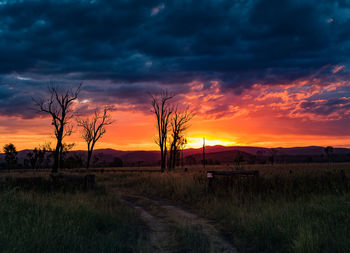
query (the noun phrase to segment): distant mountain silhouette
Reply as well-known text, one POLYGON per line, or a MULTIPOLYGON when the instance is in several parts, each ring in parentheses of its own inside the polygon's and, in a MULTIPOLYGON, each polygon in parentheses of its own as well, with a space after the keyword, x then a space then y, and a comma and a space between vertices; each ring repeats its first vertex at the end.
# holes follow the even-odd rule
MULTIPOLYGON (((275 162, 323 162, 328 161, 329 157, 327 157, 324 151, 324 147, 316 146, 284 148, 280 147, 276 148, 269 148, 245 146, 206 146, 206 157, 207 163, 228 164, 237 162, 237 156, 242 156, 243 162, 254 163, 262 163, 269 162, 269 158, 273 156, 275 162)), ((98 149, 94 151, 93 156, 97 157, 107 165, 113 161, 115 157, 121 158, 125 166, 146 166, 157 165, 160 159, 160 151, 125 151, 110 149, 98 149)), ((202 148, 192 148, 184 150, 184 160, 186 164, 200 164, 202 161, 202 148)), ((350 149, 346 148, 334 148, 332 156, 332 161, 341 162, 350 161, 350 149)), ((26 156, 31 150, 23 150, 18 152, 18 162, 22 164, 26 156)), ((85 159, 87 152, 85 151, 79 150, 77 151, 72 151, 66 156, 79 156, 85 159)), ((0 163, 4 161, 4 154, 0 154, 0 163)))

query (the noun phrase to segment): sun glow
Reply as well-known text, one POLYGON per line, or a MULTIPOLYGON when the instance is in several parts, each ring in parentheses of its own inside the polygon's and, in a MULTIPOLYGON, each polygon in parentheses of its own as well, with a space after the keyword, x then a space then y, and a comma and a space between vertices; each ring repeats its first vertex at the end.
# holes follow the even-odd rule
MULTIPOLYGON (((238 143, 234 141, 224 140, 220 140, 204 137, 205 139, 205 145, 208 146, 222 145, 223 146, 232 146, 239 145, 238 143)), ((203 138, 201 138, 189 137, 188 139, 187 137, 188 144, 187 142, 186 148, 199 148, 203 146, 203 138)))

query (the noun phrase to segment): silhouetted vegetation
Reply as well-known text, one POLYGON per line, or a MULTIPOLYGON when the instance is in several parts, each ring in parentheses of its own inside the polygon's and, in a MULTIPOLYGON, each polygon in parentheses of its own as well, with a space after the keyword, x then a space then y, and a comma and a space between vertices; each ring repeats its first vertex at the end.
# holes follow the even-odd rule
POLYGON ((155 94, 151 95, 152 112, 156 115, 158 135, 154 138, 156 143, 160 148, 161 156, 161 169, 163 172, 166 167, 167 155, 167 143, 170 117, 174 109, 172 105, 171 107, 170 100, 175 96, 167 91, 163 91, 163 92, 159 94, 155 94))
POLYGON ((100 111, 96 110, 93 116, 90 120, 89 118, 83 119, 78 119, 78 126, 81 127, 81 133, 82 137, 85 141, 87 143, 88 153, 86 165, 86 168, 89 169, 91 159, 94 147, 97 141, 105 134, 106 130, 105 126, 112 124, 112 122, 111 117, 109 113, 109 108, 105 107, 102 113, 100 111))
POLYGON ((110 167, 123 167, 123 163, 122 159, 121 159, 118 157, 114 157, 113 161, 110 163, 110 167))
POLYGON ((28 158, 24 160, 24 165, 25 167, 29 166, 32 170, 42 169, 47 155, 48 156, 51 154, 52 150, 49 144, 45 144, 44 146, 35 147, 34 150, 26 154, 27 157, 28 158))
POLYGON ((56 147, 54 151, 54 161, 53 165, 52 172, 56 173, 62 165, 63 161, 62 152, 63 154, 63 141, 64 137, 71 135, 72 131, 72 126, 70 125, 70 121, 73 115, 72 112, 72 104, 78 97, 81 88, 81 84, 74 90, 68 89, 64 91, 60 91, 58 88, 51 85, 49 88, 50 97, 46 99, 34 99, 34 100, 39 112, 49 114, 52 119, 52 124, 54 127, 54 131, 57 142, 56 147))
POLYGON ((328 162, 332 161, 334 156, 333 151, 334 153, 334 148, 332 146, 328 146, 324 148, 324 151, 327 157, 328 161, 328 162))
POLYGON ((172 114, 171 121, 170 119, 171 131, 170 148, 168 165, 169 169, 173 169, 175 168, 180 157, 180 153, 179 152, 182 146, 186 143, 186 139, 184 135, 185 130, 189 127, 188 123, 193 117, 194 115, 187 107, 185 111, 181 112, 179 111, 178 106, 176 106, 172 114))
POLYGON ((180 111, 178 105, 172 105, 171 100, 175 95, 170 93, 166 90, 161 93, 155 95, 151 95, 152 112, 156 115, 157 125, 158 134, 155 139, 156 143, 160 148, 161 158, 160 162, 161 166, 161 169, 163 172, 167 165, 169 169, 174 169, 179 162, 180 158, 180 154, 179 152, 181 148, 183 149, 187 141, 184 135, 185 130, 188 128, 188 124, 195 114, 187 108, 183 111, 180 111), (172 136, 169 139, 169 153, 167 143, 169 130, 172 136))
POLYGON ((5 154, 5 159, 8 170, 15 169, 17 165, 17 151, 15 145, 11 143, 4 145, 3 150, 5 154))
POLYGON ((84 166, 83 158, 79 155, 74 155, 70 156, 64 160, 64 167, 68 169, 79 168, 83 168, 84 166))

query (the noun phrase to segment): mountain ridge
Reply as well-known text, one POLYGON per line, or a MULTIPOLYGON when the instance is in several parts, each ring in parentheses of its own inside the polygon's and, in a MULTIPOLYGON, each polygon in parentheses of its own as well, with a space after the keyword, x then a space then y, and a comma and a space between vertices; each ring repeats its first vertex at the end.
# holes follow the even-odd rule
MULTIPOLYGON (((271 158, 276 162, 326 162, 330 157, 324 152, 324 147, 318 146, 295 147, 287 148, 279 147, 275 148, 271 148, 248 146, 225 146, 218 145, 214 146, 205 146, 206 158, 209 163, 217 164, 224 163, 235 163, 240 156, 245 162, 252 163, 264 163, 271 162, 271 158)), ((117 150, 109 148, 103 149, 95 149, 93 155, 100 161, 104 161, 106 165, 112 163, 116 157, 120 158, 123 162, 125 166, 145 166, 158 165, 160 158, 160 151, 154 150, 141 150, 129 151, 117 150)), ((203 150, 202 148, 191 148, 182 150, 185 164, 197 164, 201 163, 203 150)), ((331 157, 337 161, 350 161, 350 149, 346 148, 334 148, 331 157)), ((87 152, 86 150, 73 150, 68 153, 66 157, 75 156, 80 157, 85 161, 87 152)), ((18 161, 22 164, 27 157, 27 154, 32 150, 24 150, 18 151, 18 161)), ((4 154, 0 152, 0 162, 4 162, 4 154)))

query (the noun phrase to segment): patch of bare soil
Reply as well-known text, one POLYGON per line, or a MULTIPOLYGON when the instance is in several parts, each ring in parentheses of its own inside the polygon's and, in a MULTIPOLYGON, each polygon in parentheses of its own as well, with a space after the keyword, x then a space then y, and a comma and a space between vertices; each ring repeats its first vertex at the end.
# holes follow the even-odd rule
POLYGON ((136 210, 139 214, 143 222, 146 224, 150 231, 149 238, 150 236, 150 242, 152 246, 154 252, 161 252, 163 253, 172 252, 171 250, 174 246, 171 239, 171 234, 168 226, 168 222, 163 219, 158 218, 160 217, 155 216, 142 205, 138 203, 139 199, 134 197, 128 196, 123 196, 123 200, 130 206, 136 210))
POLYGON ((220 234, 211 221, 200 217, 194 213, 184 209, 177 205, 169 202, 156 200, 137 195, 123 195, 122 193, 121 198, 125 200, 129 205, 139 212, 141 217, 150 230, 150 237, 151 243, 156 252, 172 252, 176 251, 176 243, 174 239, 171 235, 171 226, 175 224, 180 225, 188 225, 201 227, 204 234, 210 239, 212 247, 212 252, 224 252, 237 253, 238 251, 233 245, 220 236, 220 234))

